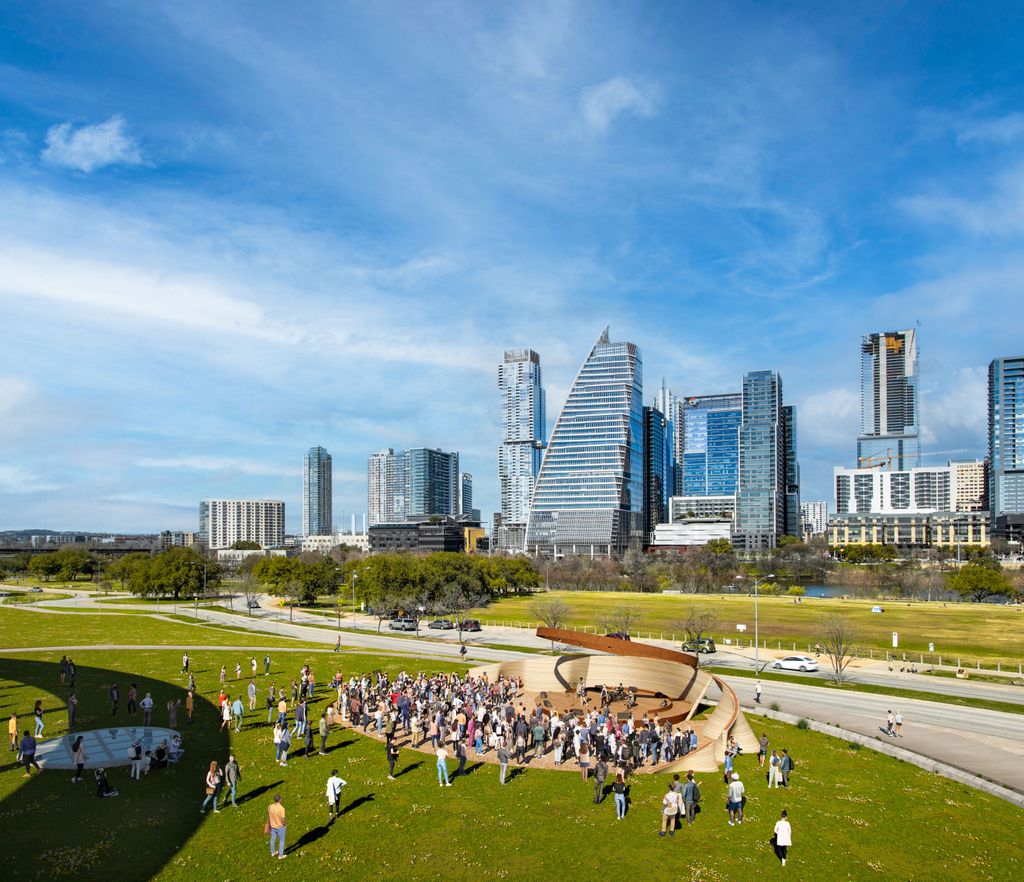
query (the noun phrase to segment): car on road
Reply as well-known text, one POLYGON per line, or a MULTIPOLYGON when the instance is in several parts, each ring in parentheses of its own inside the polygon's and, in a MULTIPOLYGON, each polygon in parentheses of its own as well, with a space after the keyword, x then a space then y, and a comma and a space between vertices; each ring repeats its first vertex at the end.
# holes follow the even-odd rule
POLYGON ((250 599, 247 603, 247 607, 250 609, 259 609, 261 608, 258 600, 254 599, 250 599))
POLYGON ((474 619, 463 620, 460 626, 459 630, 465 632, 481 632, 482 627, 479 621, 474 619))
POLYGON ((450 630, 455 628, 455 624, 453 621, 445 619, 436 619, 438 620, 431 621, 428 626, 430 629, 441 630, 450 630))
POLYGON ((44 590, 41 587, 37 586, 33 586, 28 589, 29 592, 36 593, 40 593, 44 590))
POLYGON ((617 639, 626 641, 630 641, 631 639, 628 633, 624 632, 610 632, 605 635, 605 637, 617 639))
POLYGON ((411 617, 399 617, 391 620, 389 624, 389 629, 397 631, 416 631, 418 627, 417 620, 411 617))
POLYGON ((772 663, 771 667, 778 670, 794 670, 802 672, 818 671, 819 667, 818 663, 813 657, 795 655, 782 658, 772 663))
POLYGON ((714 653, 718 650, 712 637, 703 637, 698 640, 687 640, 683 642, 681 648, 683 652, 694 653, 702 653, 707 654, 714 653))

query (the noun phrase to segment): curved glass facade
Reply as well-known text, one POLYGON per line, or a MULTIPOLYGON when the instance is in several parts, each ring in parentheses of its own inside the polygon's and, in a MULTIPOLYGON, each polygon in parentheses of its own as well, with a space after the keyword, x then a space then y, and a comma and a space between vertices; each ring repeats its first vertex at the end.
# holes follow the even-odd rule
POLYGON ((527 551, 556 556, 567 554, 616 554, 624 550, 633 539, 642 540, 643 485, 643 423, 641 354, 634 343, 609 341, 607 328, 596 343, 579 371, 555 425, 542 465, 532 500, 527 531, 527 551))

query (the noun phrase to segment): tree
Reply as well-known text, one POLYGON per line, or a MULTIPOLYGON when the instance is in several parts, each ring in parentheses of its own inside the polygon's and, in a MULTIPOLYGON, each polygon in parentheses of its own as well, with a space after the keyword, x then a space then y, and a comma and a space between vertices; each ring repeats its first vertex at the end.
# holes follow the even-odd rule
POLYGON ((713 629, 718 623, 718 616, 712 608, 695 604, 690 607, 686 617, 672 624, 674 629, 682 631, 686 634, 688 640, 695 642, 700 642, 704 635, 713 629))
POLYGON ((242 592, 245 599, 248 613, 251 617, 253 605, 257 600, 262 591, 259 581, 251 571, 243 573, 241 581, 242 592))
POLYGON ((266 586, 272 594, 281 595, 287 593, 288 586, 301 578, 302 563, 297 559, 282 556, 260 557, 252 567, 252 573, 262 586, 266 586))
POLYGON ((599 624, 607 633, 630 633, 639 621, 639 614, 633 605, 621 604, 611 609, 600 619, 599 624))
POLYGON ((330 558, 320 555, 318 560, 310 562, 303 561, 300 571, 300 575, 302 587, 300 602, 308 605, 313 604, 318 596, 325 595, 333 595, 338 593, 339 577, 337 566, 330 558))
POLYGON ((74 581, 79 574, 91 573, 95 564, 95 560, 89 552, 82 548, 65 547, 54 553, 56 559, 59 563, 59 577, 66 582, 74 581))
POLYGON ((991 596, 1006 595, 1010 590, 1010 583, 996 560, 967 564, 961 567, 949 576, 949 587, 965 598, 980 602, 991 596))
POLYGON ((61 563, 55 552, 49 552, 33 556, 29 562, 28 567, 29 573, 46 581, 57 574, 61 568, 61 563))
POLYGON ((380 633, 381 626, 384 620, 389 619, 394 615, 398 607, 398 601, 396 596, 392 594, 377 595, 368 605, 367 609, 377 620, 377 633, 380 633))
POLYGON ((847 618, 836 614, 832 614, 822 617, 818 629, 818 640, 831 665, 832 670, 830 676, 835 683, 841 685, 845 679, 845 670, 856 655, 856 645, 857 633, 855 628, 847 618))
POLYGON ((731 554, 735 551, 730 540, 723 538, 717 538, 709 541, 706 545, 707 550, 716 555, 731 554))
POLYGON ((486 598, 479 594, 475 594, 466 590, 463 585, 456 582, 451 582, 437 599, 438 608, 443 610, 455 620, 461 642, 463 631, 463 622, 468 611, 486 602, 486 598))
POLYGON ((635 591, 644 592, 652 591, 655 585, 655 580, 651 574, 648 559, 640 547, 636 545, 631 545, 626 552, 623 559, 623 568, 624 574, 629 581, 630 588, 635 591))
POLYGON ((162 596, 171 595, 176 600, 183 596, 197 596, 205 589, 215 588, 220 584, 221 568, 216 562, 207 560, 192 548, 175 546, 135 565, 128 577, 128 588, 134 594, 146 596, 153 595, 162 596))
POLYGON ((134 570, 140 566, 145 566, 149 562, 151 555, 146 552, 134 552, 111 561, 106 568, 106 577, 120 581, 121 591, 124 591, 134 570))
POLYGON ((229 547, 233 550, 261 550, 262 547, 259 543, 252 540, 237 540, 229 547))
MULTIPOLYGON (((548 628, 557 629, 562 627, 567 623, 571 609, 563 599, 556 597, 547 597, 533 602, 529 607, 529 611, 548 628)), ((551 643, 552 651, 554 648, 554 639, 551 643)))

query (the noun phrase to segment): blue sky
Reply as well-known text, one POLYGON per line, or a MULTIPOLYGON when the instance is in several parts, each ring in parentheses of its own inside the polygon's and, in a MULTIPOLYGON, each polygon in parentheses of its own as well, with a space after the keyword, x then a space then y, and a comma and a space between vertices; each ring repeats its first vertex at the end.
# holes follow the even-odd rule
POLYGON ((335 456, 335 521, 365 510, 365 458, 380 448, 426 445, 460 450, 485 513, 497 507, 497 364, 504 348, 529 346, 541 353, 552 423, 578 365, 603 327, 641 345, 648 391, 665 379, 679 395, 737 390, 744 370, 779 369, 787 399, 798 406, 804 498, 830 498, 831 466, 853 463, 857 425, 860 334, 919 325, 926 451, 984 454, 985 369, 992 357, 1024 352, 1024 12, 1010 3, 710 4, 686 3, 99 3, 5 3, 0 18, 0 526, 133 531, 196 527, 198 499, 223 495, 285 498, 290 528, 298 528, 303 451, 321 443, 335 456))

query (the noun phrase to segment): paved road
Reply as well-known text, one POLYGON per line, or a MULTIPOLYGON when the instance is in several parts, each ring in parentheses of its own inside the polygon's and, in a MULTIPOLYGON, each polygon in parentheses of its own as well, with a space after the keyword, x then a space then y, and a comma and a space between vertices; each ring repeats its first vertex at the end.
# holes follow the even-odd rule
MULTIPOLYGON (((778 704, 782 712, 834 724, 846 729, 885 740, 894 740, 902 747, 982 776, 1024 793, 1024 723, 1020 715, 968 708, 912 699, 893 699, 883 695, 849 692, 837 693, 829 690, 773 681, 762 681, 764 705, 778 704), (904 715, 904 738, 891 739, 882 732, 889 708, 904 715)), ((725 681, 735 690, 745 708, 753 707, 753 683, 750 679, 724 676, 725 681)), ((750 718, 751 725, 757 729, 757 718, 750 718)))

